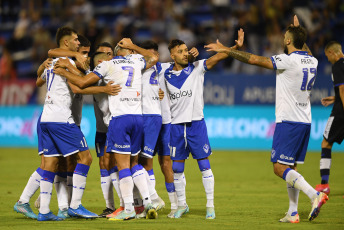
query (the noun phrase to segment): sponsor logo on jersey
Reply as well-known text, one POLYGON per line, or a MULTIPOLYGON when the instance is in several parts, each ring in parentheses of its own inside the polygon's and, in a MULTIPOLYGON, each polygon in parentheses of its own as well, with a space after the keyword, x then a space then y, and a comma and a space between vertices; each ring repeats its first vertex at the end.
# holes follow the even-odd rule
POLYGON ((115 143, 114 146, 114 147, 119 148, 130 148, 130 145, 119 145, 115 143))
POLYGON ((120 98, 120 101, 141 101, 141 98, 120 98))
POLYGON ((286 160, 291 160, 291 161, 295 159, 292 157, 284 156, 286 155, 282 154, 281 153, 280 158, 286 160))
POLYGON ((307 103, 296 102, 296 106, 297 106, 305 107, 309 104, 307 103))
POLYGON ((178 100, 179 98, 186 97, 192 97, 192 90, 190 89, 191 90, 180 91, 177 93, 170 93, 169 95, 171 100, 175 100, 176 99, 178 100))
POLYGON ((152 97, 152 99, 153 101, 158 100, 159 100, 159 97, 152 97))
POLYGON ((301 64, 314 64, 314 63, 312 59, 306 58, 308 59, 301 59, 301 64))
POLYGON ((148 151, 149 152, 154 153, 154 150, 150 148, 147 146, 145 146, 144 149, 144 151, 148 151))
POLYGON ((277 152, 273 149, 272 148, 271 154, 271 158, 274 158, 276 153, 277 152))

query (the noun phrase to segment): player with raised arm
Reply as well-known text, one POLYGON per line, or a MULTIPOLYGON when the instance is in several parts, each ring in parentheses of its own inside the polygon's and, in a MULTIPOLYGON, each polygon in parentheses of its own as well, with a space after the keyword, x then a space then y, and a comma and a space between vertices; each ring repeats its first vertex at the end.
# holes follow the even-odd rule
POLYGON ((325 54, 332 65, 332 79, 334 87, 335 96, 326 97, 321 100, 322 105, 326 106, 333 104, 333 107, 324 132, 321 147, 320 173, 321 177, 321 184, 316 185, 315 190, 330 194, 329 179, 331 163, 331 155, 332 147, 335 142, 341 144, 344 138, 344 56, 341 44, 335 41, 331 41, 326 45, 325 50, 325 54))
MULTIPOLYGON (((185 159, 189 157, 190 151, 193 157, 197 161, 202 175, 202 179, 206 194, 207 199, 206 210, 206 219, 215 219, 214 198, 214 178, 208 157, 212 154, 209 142, 206 125, 204 120, 203 109, 204 105, 203 96, 203 85, 205 72, 211 69, 220 61, 228 57, 228 54, 217 54, 209 58, 189 63, 189 50, 183 41, 175 39, 169 43, 169 47, 170 55, 175 63, 162 63, 162 72, 164 76, 167 91, 167 95, 170 100, 171 122, 171 137, 170 141, 171 151, 171 158, 173 162, 172 168, 174 173, 174 181, 175 189, 178 199, 178 208, 174 214, 174 218, 179 218, 190 210, 186 202, 184 172, 185 159)), ((241 42, 241 31, 239 31, 239 42, 241 42)))
POLYGON ((57 72, 62 74, 68 78, 68 80, 82 88, 98 82, 99 78, 103 78, 107 82, 112 80, 122 86, 120 94, 116 97, 109 97, 109 106, 112 118, 110 122, 107 137, 108 141, 107 152, 114 153, 119 172, 120 188, 125 208, 120 214, 109 220, 125 220, 135 218, 135 212, 133 204, 133 189, 134 183, 138 188, 143 198, 148 217, 156 217, 156 211, 152 207, 146 180, 143 171, 143 167, 137 164, 138 160, 138 155, 141 150, 142 136, 142 119, 141 96, 141 84, 142 70, 152 67, 157 61, 157 57, 152 53, 133 44, 130 39, 122 39, 116 48, 115 53, 117 56, 110 61, 105 61, 96 67, 94 71, 83 78, 70 73, 62 68, 56 68, 57 72), (142 55, 133 54, 134 51, 142 55))
POLYGON ((297 211, 299 192, 301 190, 311 199, 312 205, 311 211, 308 217, 310 221, 318 216, 321 207, 328 199, 327 195, 312 188, 296 169, 297 164, 304 163, 310 135, 311 121, 311 115, 310 92, 315 80, 318 62, 311 54, 306 43, 306 32, 304 28, 300 26, 297 17, 295 16, 293 25, 289 26, 284 36, 284 42, 285 54, 275 55, 270 58, 260 56, 226 47, 219 42, 210 44, 205 46, 208 50, 226 54, 242 62, 267 68, 276 70, 276 126, 273 139, 271 158, 271 162, 273 162, 274 173, 286 181, 289 200, 289 209, 284 218, 280 219, 281 222, 299 223, 299 216, 297 211))

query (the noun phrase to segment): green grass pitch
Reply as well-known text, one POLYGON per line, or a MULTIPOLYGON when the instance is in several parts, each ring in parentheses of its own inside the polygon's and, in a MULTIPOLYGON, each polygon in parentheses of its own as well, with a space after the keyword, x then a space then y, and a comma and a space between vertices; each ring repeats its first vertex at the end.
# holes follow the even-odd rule
MULTIPOLYGON (((155 220, 132 220, 124 222, 115 222, 104 219, 89 220, 77 219, 71 219, 60 222, 39 222, 29 219, 13 211, 13 206, 18 199, 30 175, 39 165, 39 159, 36 155, 37 149, 12 149, 2 148, 0 157, 0 229, 135 229, 267 229, 344 229, 344 153, 333 154, 330 182, 331 192, 328 203, 323 206, 319 215, 314 221, 310 222, 307 219, 311 206, 308 197, 301 192, 299 202, 300 224, 293 224, 279 223, 278 221, 288 209, 288 199, 285 182, 273 174, 272 165, 269 160, 270 155, 268 151, 264 152, 254 151, 249 152, 241 151, 214 151, 210 159, 215 178, 215 198, 216 220, 205 220, 205 206, 206 202, 204 189, 202 184, 201 177, 196 161, 190 159, 186 162, 187 200, 191 212, 179 219, 169 219, 165 216, 169 213, 170 206, 162 175, 155 158, 155 172, 157 184, 156 188, 159 195, 166 201, 166 208, 159 213, 159 218, 155 220)), ((93 149, 92 152, 94 159, 90 171, 84 196, 82 201, 85 207, 99 214, 106 206, 101 192, 98 160, 93 149)), ((300 165, 299 170, 309 183, 313 186, 320 182, 319 169, 320 153, 307 153, 305 165, 300 165)), ((57 209, 56 194, 54 190, 51 205, 52 210, 56 215, 57 209)), ((37 214, 33 204, 38 194, 38 191, 30 202, 33 209, 37 214)), ((118 204, 117 196, 114 201, 118 204)))

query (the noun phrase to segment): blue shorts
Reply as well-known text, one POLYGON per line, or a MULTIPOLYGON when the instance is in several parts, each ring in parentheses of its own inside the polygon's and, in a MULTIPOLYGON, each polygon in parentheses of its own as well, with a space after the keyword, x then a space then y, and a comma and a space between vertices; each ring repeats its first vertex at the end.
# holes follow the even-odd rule
POLYGON ((108 129, 107 138, 108 143, 107 148, 107 153, 114 152, 124 154, 130 154, 133 156, 135 156, 141 152, 141 148, 143 139, 143 120, 142 115, 125 115, 117 117, 113 117, 110 122, 108 129))
POLYGON ((198 121, 193 121, 188 123, 176 124, 171 124, 171 135, 170 139, 171 151, 171 160, 184 160, 188 158, 190 151, 194 159, 202 159, 207 157, 212 154, 208 137, 206 125, 204 119, 198 121))
POLYGON ((154 150, 156 146, 159 134, 161 129, 162 123, 162 117, 159 115, 144 115, 143 118, 143 148, 142 146, 143 151, 141 152, 142 156, 148 158, 152 158, 154 155, 154 150))
POLYGON ((65 157, 79 152, 88 150, 88 146, 85 138, 79 127, 75 124, 50 122, 41 122, 42 135, 43 149, 43 153, 45 157, 52 157, 63 156, 65 157))
POLYGON ((283 122, 281 123, 277 123, 274 134, 271 155, 271 162, 276 162, 287 165, 294 165, 295 163, 299 164, 303 164, 306 155, 310 134, 311 124, 306 124, 291 122, 283 122))
POLYGON ((170 156, 170 134, 171 124, 169 123, 167 124, 162 124, 162 125, 157 142, 155 150, 160 156, 170 156))
POLYGON ((107 138, 107 137, 106 133, 98 132, 96 132, 95 139, 95 147, 97 155, 97 157, 101 157, 104 156, 104 149, 106 144, 107 138))
POLYGON ((37 121, 37 130, 38 146, 38 155, 42 155, 43 153, 43 147, 42 136, 42 132, 40 124, 41 119, 41 115, 40 115, 37 121))

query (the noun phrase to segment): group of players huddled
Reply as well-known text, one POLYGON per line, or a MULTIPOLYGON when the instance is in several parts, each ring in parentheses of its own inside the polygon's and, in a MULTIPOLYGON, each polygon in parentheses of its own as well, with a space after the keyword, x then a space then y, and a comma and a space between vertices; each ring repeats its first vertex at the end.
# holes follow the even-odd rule
POLYGON ((285 53, 268 58, 236 50, 243 45, 244 35, 242 28, 238 32, 238 39, 233 47, 225 47, 219 41, 205 46, 206 50, 218 52, 209 58, 195 61, 199 51, 195 48, 189 50, 183 41, 176 39, 171 41, 168 46, 173 63, 159 63, 158 45, 152 41, 147 41, 137 46, 128 38, 124 38, 113 48, 109 43, 102 43, 98 45, 94 54, 89 58, 91 42, 71 28, 63 26, 57 30, 56 37, 58 48, 48 51, 49 58, 38 69, 37 87, 46 84, 47 90, 43 111, 37 125, 41 165, 31 176, 20 198, 14 207, 15 211, 40 221, 59 220, 72 217, 87 218, 105 217, 111 220, 127 220, 135 218, 157 219, 157 212, 165 207, 165 203, 158 195, 155 189, 155 179, 153 169, 153 156, 157 153, 171 205, 170 218, 180 218, 189 211, 185 193, 186 182, 184 172, 185 161, 191 153, 198 163, 206 195, 206 219, 215 219, 214 198, 214 178, 208 158, 212 154, 203 113, 203 90, 204 74, 222 60, 231 57, 243 62, 277 70, 276 105, 276 127, 271 158, 275 174, 286 180, 290 205, 288 212, 281 222, 299 223, 297 208, 299 190, 305 192, 312 201, 312 209, 309 215, 309 221, 317 217, 321 207, 328 199, 327 195, 312 188, 296 170, 296 163, 303 163, 306 153, 310 132, 311 114, 309 97, 315 78, 318 61, 312 56, 306 44, 306 33, 304 28, 300 26, 295 15, 294 23, 287 28, 284 39, 285 53), (83 94, 93 94, 96 123, 95 147, 99 161, 102 190, 106 204, 104 211, 98 215, 86 209, 81 203, 92 158, 85 138, 80 129, 83 94), (49 207, 54 183, 57 194, 59 211, 55 216, 49 207), (40 187, 40 194, 34 205, 40 210, 38 216, 33 212, 29 203, 30 199, 40 187), (119 197, 120 203, 115 209, 113 187, 119 197))

